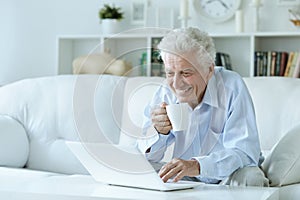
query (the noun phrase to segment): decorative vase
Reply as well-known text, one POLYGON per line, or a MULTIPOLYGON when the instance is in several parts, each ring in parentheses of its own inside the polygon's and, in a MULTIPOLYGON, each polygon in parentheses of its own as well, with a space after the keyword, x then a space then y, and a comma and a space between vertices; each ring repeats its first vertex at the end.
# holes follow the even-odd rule
POLYGON ((102 28, 102 33, 105 34, 115 34, 119 32, 120 30, 120 21, 116 19, 103 19, 101 20, 102 28))

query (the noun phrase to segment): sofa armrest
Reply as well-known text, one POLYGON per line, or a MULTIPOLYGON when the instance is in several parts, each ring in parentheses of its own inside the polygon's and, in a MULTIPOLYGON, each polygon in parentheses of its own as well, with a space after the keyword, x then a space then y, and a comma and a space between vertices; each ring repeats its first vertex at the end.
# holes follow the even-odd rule
POLYGON ((17 167, 24 167, 28 159, 29 153, 29 143, 26 132, 22 125, 19 122, 12 118, 8 116, 4 115, 0 115, 0 166, 17 167))
POLYGON ((299 172, 300 168, 300 147, 299 143, 300 137, 300 124, 299 124, 287 132, 273 148, 270 153, 266 158, 266 159, 262 164, 262 168, 270 181, 270 186, 281 186, 293 184, 300 183, 300 176, 299 172))

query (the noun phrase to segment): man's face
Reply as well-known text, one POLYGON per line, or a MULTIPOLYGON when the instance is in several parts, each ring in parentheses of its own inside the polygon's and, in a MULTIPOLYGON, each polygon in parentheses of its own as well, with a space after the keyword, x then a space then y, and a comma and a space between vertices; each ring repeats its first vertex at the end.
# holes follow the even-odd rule
POLYGON ((194 109, 202 100, 208 81, 212 74, 211 70, 205 74, 205 73, 201 68, 195 59, 190 58, 190 59, 185 56, 185 58, 172 54, 166 53, 164 59, 167 82, 169 86, 172 90, 177 98, 178 98, 179 102, 187 102, 194 109))

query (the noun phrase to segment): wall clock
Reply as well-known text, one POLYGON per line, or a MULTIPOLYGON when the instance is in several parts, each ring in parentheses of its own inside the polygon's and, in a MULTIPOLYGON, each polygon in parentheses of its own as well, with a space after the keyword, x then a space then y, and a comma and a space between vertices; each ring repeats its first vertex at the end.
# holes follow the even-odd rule
POLYGON ((241 1, 242 0, 194 0, 194 6, 196 11, 201 15, 207 19, 214 22, 222 22, 228 20, 232 17, 233 17, 235 13, 239 8, 241 1))

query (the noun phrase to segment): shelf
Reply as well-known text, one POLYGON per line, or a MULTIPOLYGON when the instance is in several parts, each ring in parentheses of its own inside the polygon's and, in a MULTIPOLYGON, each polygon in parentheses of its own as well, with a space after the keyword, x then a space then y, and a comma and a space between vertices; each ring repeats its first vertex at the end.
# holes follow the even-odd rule
MULTIPOLYGON (((133 76, 144 75, 142 67, 146 67, 146 75, 150 77, 152 73, 151 70, 151 47, 153 39, 157 38, 161 38, 170 30, 166 30, 162 32, 157 32, 155 28, 150 28, 141 32, 140 30, 130 31, 121 34, 109 35, 61 35, 57 36, 57 74, 68 74, 72 73, 72 63, 75 58, 79 56, 86 55, 90 53, 99 53, 104 51, 108 51, 114 56, 131 62, 135 70, 131 75, 133 76), (141 65, 141 58, 146 55, 146 64, 141 65)), ((231 58, 233 70, 237 72, 244 77, 249 77, 254 76, 254 51, 299 51, 300 37, 300 33, 296 32, 258 32, 256 33, 225 33, 227 34, 213 33, 210 34, 214 40, 217 51, 229 54, 231 58)))
POLYGON ((260 37, 260 36, 265 37, 294 37, 292 36, 300 37, 300 33, 298 32, 258 32, 254 34, 253 35, 253 36, 260 37))

